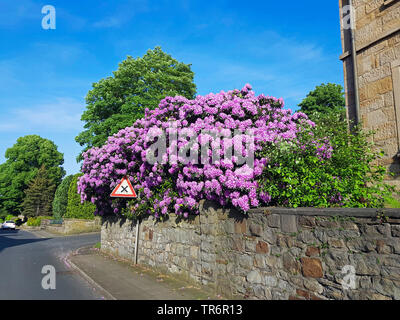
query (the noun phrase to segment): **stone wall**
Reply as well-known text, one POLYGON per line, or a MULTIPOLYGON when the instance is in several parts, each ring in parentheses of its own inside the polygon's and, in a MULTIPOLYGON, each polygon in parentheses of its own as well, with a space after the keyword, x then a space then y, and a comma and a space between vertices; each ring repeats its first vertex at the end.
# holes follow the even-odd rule
POLYGON ((63 219, 63 224, 50 224, 50 220, 44 218, 41 222, 41 228, 50 232, 58 234, 66 234, 64 235, 76 234, 92 232, 99 232, 101 229, 101 221, 98 217, 93 220, 79 219, 63 219))
MULTIPOLYGON (((376 133, 372 139, 378 149, 385 151, 385 157, 381 160, 380 164, 384 165, 397 175, 390 183, 400 187, 400 162, 397 156, 400 146, 400 21, 400 0, 353 0, 353 5, 355 9, 355 28, 354 33, 357 58, 357 70, 360 107, 360 121, 363 127, 376 133)), ((351 35, 349 29, 342 29, 342 39, 343 53, 341 57, 344 64, 344 79, 349 119, 355 119, 354 81, 351 48, 351 35)), ((349 4, 349 0, 339 0, 340 8, 349 4)))
MULTIPOLYGON (((175 274, 197 283, 212 287, 215 291, 229 298, 275 299, 400 299, 400 210, 386 209, 384 214, 386 218, 377 219, 377 209, 289 209, 269 208, 252 210, 247 218, 233 209, 222 209, 209 202, 202 202, 200 215, 188 221, 180 221, 173 215, 165 222, 156 222, 151 217, 141 222, 139 236, 138 263, 175 274), (355 270, 355 289, 344 289, 341 284, 344 276, 342 268, 347 265, 353 266, 355 270)), ((134 260, 135 235, 135 223, 114 217, 103 218, 101 234, 101 249, 130 260, 134 260)))

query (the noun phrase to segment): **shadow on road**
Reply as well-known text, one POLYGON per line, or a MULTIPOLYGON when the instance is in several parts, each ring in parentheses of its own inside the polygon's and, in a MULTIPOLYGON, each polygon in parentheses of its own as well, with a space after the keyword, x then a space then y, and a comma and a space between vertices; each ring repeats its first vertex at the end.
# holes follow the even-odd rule
POLYGON ((36 242, 49 240, 51 238, 18 238, 19 234, 19 230, 1 230, 0 228, 0 252, 4 249, 15 246, 24 245, 24 244, 36 242))

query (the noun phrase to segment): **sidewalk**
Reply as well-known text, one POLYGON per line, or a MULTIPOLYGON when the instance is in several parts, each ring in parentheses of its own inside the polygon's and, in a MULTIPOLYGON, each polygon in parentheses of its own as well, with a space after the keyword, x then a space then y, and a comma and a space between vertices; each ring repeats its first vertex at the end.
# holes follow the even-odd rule
POLYGON ((176 279, 171 276, 158 273, 148 268, 141 266, 136 266, 129 262, 118 260, 115 258, 100 252, 98 249, 90 248, 82 248, 76 253, 68 258, 71 265, 79 271, 83 277, 93 285, 103 292, 106 299, 125 300, 194 300, 221 299, 221 297, 210 294, 203 290, 181 280, 176 279))

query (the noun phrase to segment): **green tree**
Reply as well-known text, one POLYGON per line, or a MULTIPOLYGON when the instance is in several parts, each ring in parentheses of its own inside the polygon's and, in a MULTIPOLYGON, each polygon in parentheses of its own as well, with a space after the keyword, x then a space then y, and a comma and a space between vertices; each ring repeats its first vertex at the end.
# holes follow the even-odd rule
POLYGON ((5 220, 8 214, 5 208, 1 208, 0 206, 0 220, 5 220))
POLYGON ((29 182, 36 176, 40 167, 44 165, 48 173, 48 177, 57 185, 61 182, 62 178, 65 174, 62 164, 64 163, 63 154, 58 152, 57 147, 52 141, 43 138, 37 135, 28 135, 23 137, 18 138, 16 144, 12 147, 6 150, 5 156, 6 160, 0 167, 0 211, 6 211, 7 213, 16 215, 20 213, 21 205, 25 196, 24 190, 28 187, 29 182))
POLYGON ((53 180, 49 178, 48 173, 44 165, 42 165, 37 174, 35 178, 29 183, 28 187, 25 191, 26 196, 25 197, 22 205, 23 211, 22 213, 27 217, 50 216, 52 212, 52 204, 56 187, 56 186, 53 180))
POLYGON ((312 117, 313 113, 318 112, 326 113, 327 112, 338 112, 344 115, 345 107, 345 101, 343 89, 341 85, 329 83, 327 84, 322 84, 309 93, 305 99, 299 104, 301 111, 312 117))
POLYGON ((160 101, 167 96, 173 96, 180 95, 192 99, 196 92, 196 87, 193 82, 194 74, 191 70, 191 65, 177 61, 168 54, 162 51, 160 47, 148 51, 144 56, 135 59, 130 56, 120 64, 118 70, 111 76, 94 83, 86 98, 87 108, 80 119, 85 122, 84 130, 76 137, 76 141, 86 150, 94 146, 100 146, 104 144, 108 137, 122 129, 133 124, 133 122, 143 116, 146 108, 153 109, 158 105, 160 101))
POLYGON ((72 175, 68 175, 70 176, 65 177, 61 183, 56 190, 53 202, 53 215, 56 219, 60 219, 65 215, 67 207, 68 201, 68 193, 69 187, 74 176, 72 175))
POLYGON ((94 212, 96 208, 95 205, 90 202, 81 203, 81 198, 78 192, 77 187, 78 177, 82 176, 82 174, 76 174, 71 181, 68 192, 68 201, 66 215, 65 213, 64 218, 92 219, 94 219, 94 212))

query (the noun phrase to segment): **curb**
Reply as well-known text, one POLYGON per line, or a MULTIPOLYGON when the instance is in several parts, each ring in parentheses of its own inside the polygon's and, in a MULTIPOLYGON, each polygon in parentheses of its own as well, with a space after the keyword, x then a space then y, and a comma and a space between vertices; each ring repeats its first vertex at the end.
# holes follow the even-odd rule
POLYGON ((59 234, 50 232, 44 229, 29 230, 27 229, 20 229, 20 230, 31 233, 41 238, 60 238, 67 237, 82 236, 95 234, 99 234, 101 233, 97 231, 93 232, 82 233, 72 234, 59 234))
POLYGON ((70 264, 72 268, 76 269, 85 280, 98 289, 103 292, 104 296, 106 296, 106 300, 117 300, 110 292, 105 289, 87 274, 69 259, 71 254, 70 254, 66 257, 66 261, 70 264))

